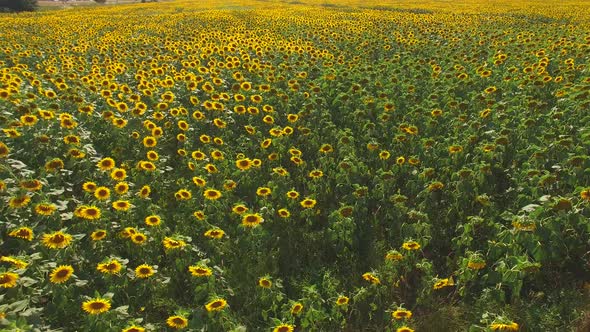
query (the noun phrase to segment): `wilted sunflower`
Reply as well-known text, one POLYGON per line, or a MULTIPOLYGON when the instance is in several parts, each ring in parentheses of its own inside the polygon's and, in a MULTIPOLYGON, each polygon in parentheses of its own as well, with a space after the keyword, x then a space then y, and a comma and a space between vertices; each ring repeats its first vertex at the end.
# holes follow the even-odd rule
POLYGON ((213 300, 206 304, 205 307, 208 312, 219 311, 223 310, 227 305, 227 302, 223 299, 218 299, 220 298, 213 300))
POLYGON ((58 231, 53 233, 47 234, 43 234, 42 239, 43 246, 53 249, 61 249, 67 247, 71 242, 72 236, 66 233, 60 232, 62 231, 58 231))
POLYGON ((259 279, 258 284, 260 287, 265 288, 271 288, 272 286, 272 281, 267 278, 263 277, 259 279))
POLYGON ((53 283, 58 284, 63 283, 70 279, 70 278, 74 272, 73 266, 69 265, 62 265, 57 267, 50 273, 50 281, 53 283))
POLYGON ((449 147, 448 150, 450 154, 454 154, 459 153, 463 151, 463 147, 458 145, 453 145, 449 147))
POLYGON ((111 307, 111 305, 110 300, 101 298, 96 298, 91 300, 83 302, 82 307, 83 310, 88 313, 92 315, 95 315, 103 313, 108 311, 111 307))
POLYGON ((478 270, 482 269, 486 266, 486 262, 485 261, 477 260, 473 260, 475 261, 469 260, 467 266, 469 269, 478 270))
POLYGON ((428 186, 428 190, 431 192, 440 190, 440 189, 444 188, 444 184, 440 182, 437 181, 432 183, 428 186))
POLYGON ((386 260, 395 261, 399 261, 399 260, 403 259, 403 255, 396 250, 392 250, 387 253, 385 257, 386 260))
POLYGON ((20 182, 19 185, 21 188, 27 191, 32 192, 38 191, 42 189, 43 185, 40 180, 26 180, 20 182))

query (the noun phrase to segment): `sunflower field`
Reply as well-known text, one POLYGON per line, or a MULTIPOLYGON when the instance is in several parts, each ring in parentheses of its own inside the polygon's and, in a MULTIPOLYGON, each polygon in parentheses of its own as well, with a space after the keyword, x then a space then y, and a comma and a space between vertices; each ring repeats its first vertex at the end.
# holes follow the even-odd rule
POLYGON ((426 0, 413 1, 279 0, 180 1, 58 8, 23 14, 0 14, 0 331, 274 331, 375 331, 398 332, 427 331, 589 331, 590 318, 590 2, 581 0, 546 1, 426 0))

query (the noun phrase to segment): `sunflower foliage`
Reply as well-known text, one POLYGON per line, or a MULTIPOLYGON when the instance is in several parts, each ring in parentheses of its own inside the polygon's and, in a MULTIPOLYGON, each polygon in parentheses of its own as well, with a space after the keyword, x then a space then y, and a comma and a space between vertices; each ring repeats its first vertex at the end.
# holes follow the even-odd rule
POLYGON ((568 0, 549 5, 535 0, 454 3, 404 0, 395 3, 304 0, 293 2, 239 0, 219 3, 180 0, 146 4, 91 6, 0 17, 0 279, 0 330, 127 331, 394 331, 546 331, 587 328, 590 226, 590 136, 588 59, 590 4, 568 0))

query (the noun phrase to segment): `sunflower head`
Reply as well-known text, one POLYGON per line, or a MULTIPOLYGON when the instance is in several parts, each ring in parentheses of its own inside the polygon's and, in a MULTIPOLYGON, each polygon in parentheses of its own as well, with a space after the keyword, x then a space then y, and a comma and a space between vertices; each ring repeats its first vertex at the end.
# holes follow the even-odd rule
POLYGON ((74 271, 73 267, 70 265, 64 265, 56 267, 51 273, 50 276, 50 281, 57 284, 67 282, 65 281, 69 280, 72 275, 74 271))
POLYGON ((91 315, 94 315, 101 314, 108 311, 111 307, 111 305, 110 300, 101 298, 96 298, 83 302, 82 307, 82 309, 86 312, 91 315))

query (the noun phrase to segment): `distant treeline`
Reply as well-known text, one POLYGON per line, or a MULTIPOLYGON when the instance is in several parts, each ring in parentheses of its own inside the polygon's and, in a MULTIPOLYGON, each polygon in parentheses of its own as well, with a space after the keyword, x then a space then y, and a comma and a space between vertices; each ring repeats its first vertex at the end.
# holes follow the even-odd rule
POLYGON ((16 12, 29 11, 33 11, 37 8, 38 4, 37 5, 37 0, 0 0, 0 12, 16 12))
MULTIPOLYGON (((38 8, 38 0, 0 0, 0 12, 14 12, 33 11, 38 8)), ((158 2, 158 0, 137 0, 137 2, 145 3, 150 2, 158 2)), ((108 2, 108 0, 92 0, 97 3, 103 4, 108 2)), ((62 0, 62 2, 69 2, 69 0, 62 0)))

